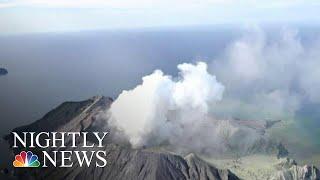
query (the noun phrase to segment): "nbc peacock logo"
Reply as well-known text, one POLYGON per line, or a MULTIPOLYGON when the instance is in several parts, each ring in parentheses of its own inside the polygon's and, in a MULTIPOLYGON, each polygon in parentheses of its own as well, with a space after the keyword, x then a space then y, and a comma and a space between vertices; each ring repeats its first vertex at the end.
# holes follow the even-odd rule
POLYGON ((25 152, 26 151, 19 152, 21 153, 15 156, 15 160, 13 162, 13 166, 16 167, 38 167, 40 166, 40 162, 38 160, 38 156, 33 154, 31 151, 25 152))

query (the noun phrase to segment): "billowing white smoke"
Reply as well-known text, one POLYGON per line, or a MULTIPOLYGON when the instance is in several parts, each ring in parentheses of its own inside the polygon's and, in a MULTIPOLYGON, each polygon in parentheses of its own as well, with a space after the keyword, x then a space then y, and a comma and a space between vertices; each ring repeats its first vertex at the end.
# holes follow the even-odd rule
POLYGON ((179 77, 171 77, 158 70, 150 75, 143 77, 143 83, 131 90, 122 92, 112 105, 108 113, 110 117, 109 123, 128 139, 134 147, 157 145, 161 143, 167 143, 173 145, 177 148, 195 152, 222 152, 228 149, 244 149, 251 146, 261 136, 249 128, 239 126, 228 120, 216 120, 217 114, 227 118, 234 117, 253 118, 257 120, 270 118, 275 119, 292 118, 303 103, 311 103, 320 104, 320 98, 319 43, 304 45, 301 41, 297 32, 292 30, 284 29, 279 36, 270 35, 257 28, 230 44, 221 58, 212 62, 209 69, 216 74, 219 81, 212 75, 208 73, 206 64, 202 62, 195 64, 178 64, 179 77))
POLYGON ((111 117, 109 123, 127 136, 131 144, 135 147, 140 147, 146 145, 158 144, 168 140, 171 143, 178 143, 182 141, 187 144, 193 137, 200 141, 201 135, 207 133, 202 131, 206 128, 208 133, 213 132, 207 126, 203 126, 203 122, 207 119, 207 114, 210 106, 221 100, 224 90, 224 86, 216 80, 216 77, 208 73, 207 68, 207 64, 203 62, 199 62, 195 65, 186 63, 178 65, 179 77, 174 78, 168 75, 164 75, 162 71, 158 70, 149 75, 142 78, 142 83, 133 89, 128 91, 123 91, 112 105, 109 111, 111 117))
POLYGON ((283 28, 280 32, 276 31, 267 33, 258 27, 249 30, 242 37, 230 44, 224 53, 220 58, 213 61, 210 67, 215 73, 218 79, 225 85, 227 90, 222 103, 215 109, 215 113, 220 113, 228 116, 242 116, 254 118, 292 118, 303 103, 320 103, 320 93, 318 93, 320 89, 319 52, 320 46, 319 41, 316 36, 304 44, 301 39, 297 30, 283 28))

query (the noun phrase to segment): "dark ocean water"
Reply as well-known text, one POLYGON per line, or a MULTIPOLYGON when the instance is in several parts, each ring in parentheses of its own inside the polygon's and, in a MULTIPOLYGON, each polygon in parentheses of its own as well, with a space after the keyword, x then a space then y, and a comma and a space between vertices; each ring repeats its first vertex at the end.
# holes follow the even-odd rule
MULTIPOLYGON (((96 95, 110 96, 114 98, 124 89, 130 89, 141 81, 141 77, 152 72, 156 68, 160 69, 169 74, 176 74, 176 65, 182 62, 190 62, 198 60, 210 60, 223 50, 227 43, 237 36, 237 32, 229 28, 220 27, 211 29, 169 30, 157 31, 153 30, 139 31, 106 32, 102 31, 96 32, 71 33, 61 34, 34 34, 0 37, 0 67, 4 67, 10 71, 8 75, 0 77, 0 135, 2 136, 8 133, 15 127, 30 123, 40 118, 47 112, 65 101, 74 101, 83 100, 96 95)), ((2 152, 7 151, 6 145, 1 138, 1 146, 2 152)), ((6 162, 6 156, 0 155, 1 162, 6 162)))
MULTIPOLYGON (((114 98, 124 89, 130 89, 140 82, 142 76, 150 73, 155 69, 161 69, 166 73, 176 75, 176 65, 182 62, 192 62, 201 60, 210 62, 222 52, 231 41, 240 36, 242 30, 239 28, 218 26, 220 27, 161 30, 149 30, 112 32, 108 31, 56 34, 34 34, 10 36, 0 36, 0 67, 8 68, 9 74, 0 77, 0 135, 3 136, 15 127, 30 123, 40 118, 47 112, 65 101, 74 101, 83 100, 96 95, 110 96, 114 98)), ((306 28, 304 35, 305 42, 312 38, 313 31, 306 28)), ((5 153, 0 153, 1 162, 9 162, 5 153)), ((6 152, 7 147, 1 138, 1 151, 6 152)))
POLYGON ((124 89, 132 88, 141 81, 141 77, 150 73, 155 69, 160 69, 170 74, 176 74, 176 65, 182 62, 190 62, 198 60, 210 60, 222 51, 225 45, 235 37, 235 32, 229 29, 210 30, 186 31, 181 30, 163 31, 106 32, 97 32, 54 34, 24 35, 5 37, 0 37, 0 65, 8 69, 9 74, 0 78, 0 118, 2 122, 0 129, 1 134, 5 133, 14 127, 30 123, 62 102, 69 100, 83 100, 95 95, 102 95, 116 97, 124 89))

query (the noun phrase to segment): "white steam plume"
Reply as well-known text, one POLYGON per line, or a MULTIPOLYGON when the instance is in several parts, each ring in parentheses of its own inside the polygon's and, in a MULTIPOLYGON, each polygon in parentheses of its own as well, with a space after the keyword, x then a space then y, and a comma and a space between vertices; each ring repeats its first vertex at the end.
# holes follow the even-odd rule
POLYGON ((179 150, 184 149, 195 152, 223 152, 227 149, 244 150, 257 142, 262 137, 251 129, 238 126, 233 120, 217 120, 212 118, 222 114, 226 117, 241 117, 257 119, 276 119, 293 118, 302 105, 308 103, 320 104, 320 84, 319 57, 320 41, 315 38, 314 43, 308 42, 307 45, 302 43, 298 31, 285 29, 277 36, 268 34, 259 28, 257 28, 230 44, 223 55, 219 59, 212 62, 209 69, 217 76, 218 82, 214 76, 208 73, 206 64, 202 62, 195 65, 189 64, 177 65, 180 72, 179 78, 166 75, 158 69, 153 74, 143 77, 143 83, 131 90, 122 92, 112 105, 108 113, 110 118, 109 123, 122 134, 126 136, 134 147, 158 145, 164 142, 172 145, 179 150))
POLYGON ((179 77, 173 78, 167 75, 164 75, 162 71, 158 70, 151 74, 142 78, 143 82, 132 90, 122 92, 112 105, 109 111, 111 117, 109 123, 124 134, 129 140, 134 147, 140 147, 146 145, 158 144, 164 141, 168 141, 172 143, 178 143, 182 140, 186 141, 190 138, 195 137, 200 137, 196 134, 201 134, 202 129, 201 122, 205 120, 210 106, 216 102, 221 100, 224 90, 224 86, 215 79, 217 78, 207 72, 207 64, 203 62, 199 62, 195 65, 186 63, 178 65, 179 77))
POLYGON ((250 118, 292 118, 303 103, 320 103, 320 96, 318 92, 320 91, 320 73, 319 68, 320 64, 319 41, 315 35, 313 41, 309 40, 304 45, 298 31, 286 28, 283 28, 280 32, 267 33, 258 27, 252 29, 237 40, 230 44, 224 53, 220 58, 212 62, 210 69, 214 71, 217 77, 225 86, 227 90, 223 100, 215 110, 215 113, 220 113, 225 115, 234 116, 250 116, 250 118))

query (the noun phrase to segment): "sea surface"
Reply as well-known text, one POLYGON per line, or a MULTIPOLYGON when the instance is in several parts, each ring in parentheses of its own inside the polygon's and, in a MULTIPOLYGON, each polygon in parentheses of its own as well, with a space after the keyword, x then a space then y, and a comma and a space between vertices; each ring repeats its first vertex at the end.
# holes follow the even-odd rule
MULTIPOLYGON (((134 88, 136 84, 141 83, 141 77, 158 68, 171 75, 177 75, 176 65, 183 62, 194 62, 200 60, 210 62, 222 54, 227 45, 242 34, 243 28, 227 26, 166 29, 150 29, 126 31, 98 31, 63 33, 50 33, 15 35, 0 35, 0 66, 5 68, 10 72, 5 76, 0 76, 0 136, 7 134, 15 127, 28 124, 40 118, 46 113, 63 102, 84 100, 96 95, 102 95, 116 98, 122 90, 134 88)), ((1 150, 0 157, 0 162, 11 162, 7 158, 8 147, 1 138, 0 145, 1 150)), ((312 38, 312 30, 305 28, 305 39, 312 38)))

